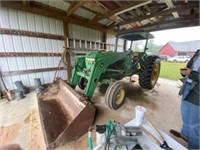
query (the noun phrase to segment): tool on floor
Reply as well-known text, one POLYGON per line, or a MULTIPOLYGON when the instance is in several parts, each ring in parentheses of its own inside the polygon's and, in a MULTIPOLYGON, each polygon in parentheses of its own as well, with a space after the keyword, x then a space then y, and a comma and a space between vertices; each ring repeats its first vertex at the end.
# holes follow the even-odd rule
POLYGON ((171 150, 173 149, 169 147, 167 143, 164 139, 159 132, 153 125, 150 121, 147 121, 148 123, 154 131, 161 141, 164 142, 159 146, 162 148, 167 149, 171 149, 171 150))
POLYGON ((141 127, 141 128, 146 135, 154 142, 158 145, 160 146, 160 142, 147 130, 142 126, 141 127))
MULTIPOLYGON (((151 135, 151 139, 155 138, 154 139, 154 141, 156 141, 157 145, 159 142, 160 147, 164 149, 172 150, 172 148, 170 148, 166 141, 164 139, 159 132, 152 124, 150 121, 147 121, 147 122, 149 125, 153 130, 157 136, 162 142, 161 144, 155 137, 154 138, 149 132, 149 137, 151 135)), ((143 129, 144 131, 144 128, 143 129)), ((147 130, 146 131, 147 133, 147 130)))
POLYGON ((0 70, 0 79, 2 83, 2 85, 5 91, 6 97, 8 100, 9 101, 13 100, 13 98, 10 90, 8 90, 4 81, 3 78, 2 72, 0 70))
POLYGON ((130 149, 133 150, 143 150, 143 149, 138 142, 133 148, 130 149))

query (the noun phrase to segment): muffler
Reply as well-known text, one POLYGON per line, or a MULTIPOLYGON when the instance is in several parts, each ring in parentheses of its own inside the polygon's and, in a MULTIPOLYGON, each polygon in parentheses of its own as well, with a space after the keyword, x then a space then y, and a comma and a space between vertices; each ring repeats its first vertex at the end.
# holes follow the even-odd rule
POLYGON ((40 119, 43 130, 46 145, 48 150, 53 149, 62 145, 68 142, 70 142, 78 138, 87 132, 89 127, 93 124, 96 109, 85 97, 77 93, 71 86, 60 79, 58 79, 40 94, 38 96, 38 106, 40 114, 40 119))

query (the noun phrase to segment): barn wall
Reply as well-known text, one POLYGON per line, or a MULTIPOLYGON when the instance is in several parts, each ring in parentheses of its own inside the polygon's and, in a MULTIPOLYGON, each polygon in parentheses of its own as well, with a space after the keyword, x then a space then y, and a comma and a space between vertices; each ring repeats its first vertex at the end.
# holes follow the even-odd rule
POLYGON ((176 55, 176 53, 172 47, 168 44, 166 44, 159 52, 159 56, 171 56, 172 57, 176 55))
POLYGON ((92 29, 77 25, 69 23, 68 27, 69 33, 69 37, 72 38, 81 39, 91 41, 102 42, 103 34, 102 32, 92 29))
MULTIPOLYGON (((17 10, 5 8, 0 8, 0 28, 11 29, 29 31, 37 33, 41 33, 57 35, 64 37, 63 25, 62 21, 47 17, 35 14, 17 10)), ((18 52, 25 53, 23 52, 42 53, 62 53, 64 49, 64 40, 51 39, 47 38, 33 37, 21 35, 14 35, 0 34, 0 53, 14 52, 18 52)), ((111 34, 106 34, 106 41, 103 40, 103 32, 92 29, 69 23, 68 28, 69 47, 72 52, 78 51, 83 53, 83 55, 88 52, 95 51, 104 50, 105 46, 107 51, 114 50, 115 48, 115 35, 111 34)), ((3 72, 8 72, 24 70, 47 68, 57 67, 60 60, 60 56, 43 57, 33 56, 31 57, 0 57, 0 70, 3 72)), ((16 89, 14 82, 20 79, 26 87, 34 86, 34 78, 40 78, 43 85, 44 84, 51 83, 53 80, 56 71, 51 71, 47 72, 43 72, 31 73, 26 74, 14 75, 7 75, 3 77, 6 84, 7 88, 12 89, 16 89)), ((60 76, 65 80, 67 79, 67 70, 61 70, 60 76)), ((118 46, 118 51, 123 51, 123 40, 119 39, 118 46)), ((71 55, 71 61, 73 67, 77 57, 82 55, 71 55)))
MULTIPOLYGON (((16 10, 4 8, 0 8, 0 26, 1 28, 22 30, 46 33, 59 35, 63 35, 63 25, 62 21, 34 14, 16 10)), ((62 40, 57 40, 41 38, 31 37, 26 36, 10 35, 0 34, 0 52, 47 52, 45 53, 51 52, 62 53, 64 44, 62 40)), ((57 67, 60 59, 60 57, 2 57, 0 60, 0 69, 2 72, 13 71, 44 68, 57 67)), ((34 73, 19 75, 5 76, 4 78, 6 85, 9 89, 15 89, 14 82, 21 79, 25 86, 34 86, 34 78, 40 78, 43 85, 44 84, 52 82, 55 72, 54 70, 49 72, 44 72, 34 73)), ((61 70, 61 76, 63 79, 67 79, 66 70, 61 70)))
MULTIPOLYGON (((115 49, 116 39, 115 35, 111 34, 108 33, 107 36, 106 43, 108 43, 112 45, 108 45, 107 50, 108 50, 111 51, 109 50, 114 51, 115 49)), ((117 51, 119 52, 123 52, 123 44, 124 40, 120 39, 118 39, 118 44, 117 51)))
MULTIPOLYGON (((86 54, 84 53, 90 52, 104 50, 104 49, 103 43, 105 44, 106 42, 106 50, 109 51, 114 51, 115 47, 115 39, 116 41, 115 35, 111 34, 106 34, 107 38, 105 42, 102 41, 104 40, 103 37, 103 33, 100 31, 99 31, 81 26, 69 23, 68 26, 68 35, 70 39, 78 39, 75 41, 69 40, 69 43, 70 49, 72 52, 79 51, 79 53, 86 54)), ((123 40, 119 39, 118 46, 118 51, 123 51, 123 40)), ((80 56, 74 55, 72 53, 71 62, 73 67, 76 59, 76 58, 80 56)))
POLYGON ((69 42, 70 50, 72 51, 71 60, 72 66, 74 66, 75 61, 80 55, 79 56, 75 55, 73 55, 73 51, 74 53, 78 51, 83 54, 82 56, 86 54, 84 53, 95 51, 101 50, 102 48, 102 46, 98 43, 101 43, 103 40, 103 33, 99 31, 92 29, 77 25, 69 23, 68 26, 68 35, 70 39, 77 39, 76 41, 74 40, 70 40, 69 42))

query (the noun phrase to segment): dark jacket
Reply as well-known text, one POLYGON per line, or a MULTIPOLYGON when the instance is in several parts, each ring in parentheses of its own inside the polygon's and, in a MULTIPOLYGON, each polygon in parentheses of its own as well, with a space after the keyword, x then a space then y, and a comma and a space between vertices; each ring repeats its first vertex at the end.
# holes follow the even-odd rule
MULTIPOLYGON (((200 73, 200 66, 198 70, 199 71, 191 71, 191 72, 188 76, 188 78, 192 79, 193 81, 191 84, 191 88, 188 94, 184 99, 185 100, 186 100, 196 105, 200 105, 199 95, 199 91, 200 89, 199 89, 200 73)), ((200 50, 197 50, 197 52, 195 54, 188 63, 187 65, 188 66, 186 67, 191 69, 194 62, 197 58, 198 57, 200 57, 200 50)), ((182 95, 183 94, 183 90, 187 81, 188 80, 185 80, 181 89, 179 93, 179 95, 182 95)))

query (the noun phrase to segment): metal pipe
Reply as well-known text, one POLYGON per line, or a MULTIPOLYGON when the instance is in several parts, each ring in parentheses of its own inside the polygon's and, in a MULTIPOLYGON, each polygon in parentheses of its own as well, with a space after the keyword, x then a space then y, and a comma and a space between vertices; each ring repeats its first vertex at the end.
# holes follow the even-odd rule
POLYGON ((113 51, 117 52, 118 43, 118 39, 119 29, 119 23, 117 26, 117 34, 115 44, 115 50, 113 51))

